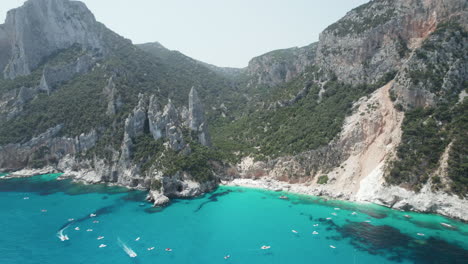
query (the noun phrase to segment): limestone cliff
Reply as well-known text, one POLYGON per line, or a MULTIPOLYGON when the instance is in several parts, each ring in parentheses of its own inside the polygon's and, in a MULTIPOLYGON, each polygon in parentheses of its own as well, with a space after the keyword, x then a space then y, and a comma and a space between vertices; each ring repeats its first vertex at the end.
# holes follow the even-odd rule
POLYGON ((247 87, 254 87, 260 85, 274 86, 291 80, 305 70, 309 65, 313 64, 317 47, 316 43, 307 46, 299 48, 293 48, 281 50, 276 50, 254 58, 250 61, 248 66, 245 70, 249 80, 247 87))
POLYGON ((468 80, 468 3, 462 0, 374 0, 351 11, 343 18, 323 31, 318 42, 305 47, 274 51, 254 58, 245 69, 223 69, 194 60, 176 51, 171 51, 156 43, 135 46, 104 27, 81 2, 66 0, 29 0, 20 8, 10 11, 4 24, 0 26, 0 68, 5 78, 0 80, 0 171, 53 170, 65 172, 64 176, 91 183, 103 182, 150 190, 149 199, 157 205, 167 204, 172 197, 192 197, 213 190, 221 179, 226 183, 241 184, 360 201, 374 202, 399 209, 438 213, 467 220, 466 185, 456 186, 467 177, 463 166, 466 155, 462 146, 466 143, 466 84, 468 80), (394 164, 403 160, 402 150, 414 153, 420 163, 402 165, 406 175, 395 169, 394 164), (438 144, 438 151, 424 157, 425 144, 438 144), (54 102, 58 110, 49 107, 54 102), (452 168, 457 170, 454 178, 452 168))
POLYGON ((94 16, 86 7, 83 3, 74 1, 48 0, 34 0, 26 2, 23 6, 8 12, 5 24, 1 25, 0 42, 3 47, 0 51, 0 68, 4 74, 5 78, 13 79, 18 76, 27 75, 33 70, 47 57, 62 49, 66 49, 74 44, 81 44, 84 48, 98 51, 104 54, 105 50, 102 39, 102 26, 96 22, 94 16))

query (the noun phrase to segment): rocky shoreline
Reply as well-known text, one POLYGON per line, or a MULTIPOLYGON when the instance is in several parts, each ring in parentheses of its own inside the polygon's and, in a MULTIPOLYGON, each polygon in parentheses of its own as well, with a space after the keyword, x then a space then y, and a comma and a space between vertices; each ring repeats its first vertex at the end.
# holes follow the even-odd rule
MULTIPOLYGON (((304 195, 328 197, 334 199, 356 202, 373 203, 397 210, 404 211, 412 211, 422 213, 429 213, 438 214, 464 222, 468 222, 468 202, 457 197, 442 193, 435 193, 431 192, 429 187, 423 188, 420 193, 415 193, 396 186, 387 187, 383 186, 377 187, 378 191, 371 195, 364 197, 357 195, 351 195, 327 190, 326 186, 318 186, 306 183, 297 184, 280 181, 268 178, 253 179, 239 178, 221 181, 219 185, 261 189, 278 192, 281 191, 304 195)), ((8 174, 4 178, 9 178, 30 177, 41 174, 62 173, 52 167, 46 167, 39 169, 25 169, 8 174)), ((164 206, 170 204, 170 198, 158 191, 148 191, 147 200, 157 206, 164 206)), ((215 185, 200 189, 200 191, 192 191, 199 188, 191 188, 184 190, 185 196, 176 198, 191 198, 196 197, 216 188, 215 185)), ((71 179, 75 182, 86 184, 96 184, 96 182, 88 182, 74 175, 64 174, 59 179, 71 179)), ((131 189, 148 190, 146 189, 123 186, 124 187, 131 189)), ((105 183, 111 186, 122 186, 114 183, 105 183)))
POLYGON ((433 193, 425 188, 419 193, 415 193, 404 189, 400 187, 378 187, 379 193, 372 197, 363 197, 348 195, 341 193, 336 193, 328 191, 325 187, 317 186, 312 186, 308 184, 294 184, 283 182, 268 178, 258 179, 251 179, 239 178, 229 181, 222 181, 220 185, 262 189, 272 191, 282 191, 296 194, 328 197, 332 199, 344 200, 354 202, 372 203, 401 211, 411 211, 421 213, 437 214, 464 222, 468 222, 468 201, 443 193, 433 193))

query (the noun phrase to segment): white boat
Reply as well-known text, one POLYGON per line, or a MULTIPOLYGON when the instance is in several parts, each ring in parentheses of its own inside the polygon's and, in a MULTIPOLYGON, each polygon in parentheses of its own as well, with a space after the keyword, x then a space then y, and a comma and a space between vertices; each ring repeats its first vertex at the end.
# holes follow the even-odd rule
POLYGON ((356 212, 352 212, 351 215, 357 215, 357 213, 356 212))
POLYGON ((87 229, 86 232, 92 232, 94 230, 92 229, 87 229))
POLYGON ((104 236, 101 236, 97 237, 97 240, 101 240, 104 239, 104 236))
POLYGON ((312 226, 316 227, 320 225, 319 224, 315 224, 312 226))
POLYGON ((272 247, 270 246, 263 245, 261 248, 263 250, 269 249, 272 247))
POLYGON ((331 248, 335 249, 336 247, 332 245, 330 245, 330 249, 331 248))
POLYGON ((418 236, 425 236, 425 234, 423 233, 417 233, 418 236))
POLYGON ((332 215, 337 216, 337 214, 335 213, 331 213, 332 215))
POLYGON ((74 230, 79 231, 81 229, 79 227, 75 227, 74 230))
POLYGON ((316 231, 313 231, 312 233, 313 235, 317 235, 320 234, 316 231))
POLYGON ((146 250, 151 251, 155 249, 155 247, 151 247, 146 250))
POLYGON ((97 215, 92 213, 91 215, 90 213, 90 217, 96 217, 97 215))
POLYGON ((443 223, 440 223, 442 226, 450 228, 453 228, 453 226, 449 224, 445 223, 441 222, 443 223))
POLYGON ((230 255, 226 255, 225 257, 224 255, 224 259, 229 259, 230 257, 230 255))
POLYGON ((68 228, 68 225, 66 226, 62 229, 57 232, 57 236, 61 241, 65 241, 69 240, 69 238, 66 234, 62 233, 68 228))
POLYGON ((292 232, 297 234, 298 232, 299 231, 293 230, 291 230, 292 232))
POLYGON ((120 245, 125 252, 129 257, 133 258, 137 257, 137 256, 136 252, 129 247, 119 239, 118 240, 118 241, 120 245))
POLYGON ((137 241, 141 240, 140 239, 140 237, 138 237, 134 240, 137 241))
POLYGON ((99 248, 103 248, 108 246, 104 244, 100 244, 99 247, 99 248))

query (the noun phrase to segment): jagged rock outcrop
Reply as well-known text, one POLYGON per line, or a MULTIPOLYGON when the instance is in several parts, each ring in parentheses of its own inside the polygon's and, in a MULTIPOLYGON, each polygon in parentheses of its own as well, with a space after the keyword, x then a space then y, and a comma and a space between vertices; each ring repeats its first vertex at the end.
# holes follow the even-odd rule
POLYGON ((211 142, 204 114, 204 109, 202 104, 198 96, 196 89, 192 86, 189 96, 189 100, 188 121, 187 119, 189 129, 197 134, 198 140, 202 145, 209 146, 211 145, 211 142))
POLYGON ((95 21, 94 16, 86 7, 82 2, 57 0, 29 0, 23 6, 8 12, 5 24, 1 25, 0 36, 0 45, 6 48, 0 50, 0 69, 4 73, 4 77, 12 79, 18 76, 27 75, 33 70, 47 57, 53 54, 59 50, 68 48, 75 44, 80 44, 86 49, 97 51, 101 53, 105 53, 105 48, 102 39, 102 34, 103 26, 95 21))
POLYGON ((160 189, 152 189, 149 193, 148 200, 152 201, 155 206, 162 206, 166 205, 170 202, 170 198, 187 198, 199 196, 216 188, 218 183, 214 180, 203 182, 199 182, 194 180, 189 173, 185 172, 177 172, 177 173, 168 177, 159 176, 157 179, 160 184, 160 189))
POLYGON ((114 81, 114 76, 111 76, 108 81, 107 85, 104 87, 103 92, 106 97, 108 102, 107 105, 106 115, 111 116, 115 115, 122 106, 123 104, 121 97, 117 89, 116 88, 114 81))
POLYGON ((162 138, 167 138, 169 147, 174 150, 179 151, 184 147, 185 143, 183 139, 181 128, 180 129, 181 123, 179 119, 179 114, 170 99, 167 104, 161 112, 159 106, 155 96, 154 95, 150 97, 148 115, 150 132, 155 140, 162 138))

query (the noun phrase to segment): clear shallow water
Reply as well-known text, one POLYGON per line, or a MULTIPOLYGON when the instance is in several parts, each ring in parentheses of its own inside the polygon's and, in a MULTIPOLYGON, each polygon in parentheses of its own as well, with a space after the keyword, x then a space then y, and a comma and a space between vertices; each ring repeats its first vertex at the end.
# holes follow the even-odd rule
POLYGON ((194 200, 178 200, 162 210, 155 210, 142 201, 146 193, 101 185, 87 186, 72 183, 68 180, 58 181, 54 179, 59 175, 46 175, 23 179, 0 179, 0 224, 2 231, 0 238, 0 263, 18 264, 43 263, 280 263, 468 263, 468 225, 438 216, 400 212, 373 205, 362 205, 338 201, 329 201, 319 198, 287 194, 290 200, 277 199, 280 193, 232 187, 221 187, 215 192, 194 200), (68 225, 63 232, 71 240, 61 241, 55 234, 68 225), (439 222, 451 223, 457 230, 446 229, 439 222), (128 249, 134 251, 138 256, 130 259, 128 249), (263 245, 272 246, 267 250, 260 250, 263 245), (99 248, 99 244, 107 244, 106 248, 99 248), (97 240, 97 236, 104 236, 103 240, 97 240), (227 253, 232 257, 225 260, 227 253), (89 217, 94 212, 97 217, 89 217), (164 248, 172 248, 170 253, 164 248), (412 217, 406 219, 405 213, 412 217), (416 233, 425 233, 421 237, 416 233))

